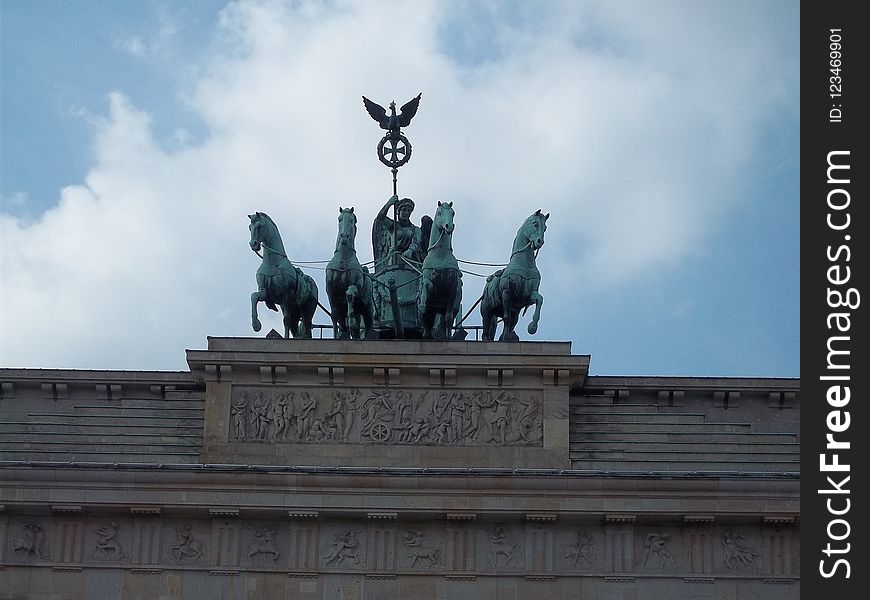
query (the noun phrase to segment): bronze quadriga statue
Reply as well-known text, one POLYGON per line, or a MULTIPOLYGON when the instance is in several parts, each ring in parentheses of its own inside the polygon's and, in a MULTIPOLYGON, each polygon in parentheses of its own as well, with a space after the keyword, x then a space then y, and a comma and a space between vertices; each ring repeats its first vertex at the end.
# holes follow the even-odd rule
MULTIPOLYGON (((395 102, 389 103, 390 112, 363 96, 363 103, 368 113, 386 132, 377 147, 379 160, 392 170, 393 194, 378 213, 372 225, 373 275, 359 262, 356 252, 357 217, 353 208, 339 208, 338 231, 334 254, 326 268, 326 286, 335 338, 342 339, 464 339, 466 332, 461 326, 468 314, 460 319, 462 300, 462 272, 452 246, 455 213, 452 203, 439 202, 434 219, 424 216, 419 227, 411 221, 414 201, 397 195, 397 172, 411 157, 411 143, 400 129, 408 126, 417 112, 421 98, 420 93, 397 112, 395 102)), ((518 341, 515 329, 521 312, 534 305, 534 313, 528 328, 529 335, 536 333, 543 299, 538 291, 541 277, 534 260, 543 244, 548 216, 538 210, 525 220, 516 235, 508 264, 486 279, 482 294, 468 313, 480 302, 483 341, 493 341, 499 319, 505 323, 499 341, 518 341)), ((279 304, 284 312, 285 337, 311 337, 313 313, 318 305, 316 284, 289 261, 276 226, 267 214, 258 212, 250 216, 251 247, 254 251, 265 250, 257 274, 258 291, 252 294, 252 324, 255 331, 262 329, 257 314, 257 303, 263 301, 274 311, 279 304)))
POLYGON ((460 313, 462 296, 462 274, 452 248, 452 240, 454 228, 454 214, 453 203, 443 203, 439 201, 429 236, 426 256, 422 264, 422 272, 418 298, 418 305, 423 327, 423 339, 447 339, 451 337, 451 329, 456 315, 460 313), (438 330, 433 332, 433 328, 436 324, 437 317, 438 330))
POLYGON ((541 278, 535 259, 537 252, 544 243, 544 235, 549 214, 544 215, 538 210, 527 218, 518 231, 514 241, 508 265, 487 278, 481 302, 481 313, 483 329, 482 339, 486 341, 494 340, 498 317, 503 318, 503 329, 499 341, 518 341, 518 337, 514 331, 521 311, 530 305, 535 304, 535 311, 528 328, 529 334, 536 334, 543 298, 538 291, 541 278))
POLYGON ((357 232, 357 219, 353 208, 343 208, 339 207, 338 232, 334 255, 326 267, 326 288, 330 306, 331 316, 337 339, 352 339, 367 338, 373 336, 373 311, 372 282, 367 269, 360 264, 355 249, 355 239, 357 232), (361 317, 362 327, 359 321, 361 317))
POLYGON ((256 212, 250 218, 250 248, 256 252, 263 249, 262 262, 256 273, 258 290, 251 295, 252 325, 254 331, 260 331, 261 327, 257 312, 257 304, 264 301, 268 308, 277 311, 276 305, 280 307, 283 313, 284 337, 311 338, 313 316, 318 304, 318 289, 312 278, 293 265, 287 257, 279 231, 273 220, 266 213, 256 212))

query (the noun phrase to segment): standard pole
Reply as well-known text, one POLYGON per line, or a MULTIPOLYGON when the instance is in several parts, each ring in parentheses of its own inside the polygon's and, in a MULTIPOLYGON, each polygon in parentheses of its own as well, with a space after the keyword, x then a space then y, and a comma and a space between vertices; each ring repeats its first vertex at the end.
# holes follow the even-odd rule
MULTIPOLYGON (((393 226, 392 237, 392 251, 390 255, 390 260, 388 264, 396 264, 396 256, 395 256, 397 240, 398 204, 398 200, 394 206, 393 226)), ((398 169, 395 167, 391 169, 393 178, 393 196, 397 197, 397 175, 398 169)))

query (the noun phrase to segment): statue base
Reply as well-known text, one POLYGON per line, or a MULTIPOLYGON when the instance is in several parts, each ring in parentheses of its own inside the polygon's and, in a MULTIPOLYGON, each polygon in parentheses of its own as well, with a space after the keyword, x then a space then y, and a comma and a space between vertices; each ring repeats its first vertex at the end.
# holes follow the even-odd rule
POLYGON ((209 338, 207 351, 187 350, 188 363, 196 379, 206 383, 203 462, 283 465, 433 467, 569 468, 569 388, 581 386, 588 372, 589 355, 571 355, 569 342, 522 342, 295 340, 273 340, 242 338, 209 338))

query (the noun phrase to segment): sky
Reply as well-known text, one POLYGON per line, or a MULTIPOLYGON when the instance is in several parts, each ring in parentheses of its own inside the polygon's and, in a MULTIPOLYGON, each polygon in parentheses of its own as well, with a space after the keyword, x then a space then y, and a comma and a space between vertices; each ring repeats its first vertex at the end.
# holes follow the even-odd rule
MULTIPOLYGON (((570 340, 574 354, 591 354, 591 375, 799 376, 799 5, 793 1, 708 0, 702 1, 335 1, 1 0, 0 5, 0 367, 185 370, 185 349, 205 349, 208 336, 258 336, 281 327, 280 316, 259 305, 263 332, 252 332, 249 300, 260 259, 250 251, 247 213, 266 212, 276 221, 291 261, 327 260, 333 254, 338 206, 354 206, 360 224, 356 245, 361 261, 371 260, 369 225, 392 191, 391 174, 375 156, 382 132, 364 111, 360 96, 400 105, 423 92, 418 114, 404 132, 413 144, 413 158, 398 173, 399 194, 416 200, 415 223, 442 201, 455 203, 454 252, 460 260, 506 263, 517 228, 538 208, 550 213, 545 244, 538 256, 544 305, 537 335, 525 333, 531 310, 516 328, 523 341, 570 340)), ((469 308, 482 292, 483 278, 466 274, 463 307, 469 308)), ((322 272, 302 266, 317 282, 326 305, 322 272)))

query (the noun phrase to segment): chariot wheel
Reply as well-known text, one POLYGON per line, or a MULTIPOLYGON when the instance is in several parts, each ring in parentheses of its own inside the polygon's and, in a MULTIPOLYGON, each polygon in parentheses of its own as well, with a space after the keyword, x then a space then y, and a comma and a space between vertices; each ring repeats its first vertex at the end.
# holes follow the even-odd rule
POLYGON ((370 437, 374 440, 380 442, 384 442, 388 440, 390 436, 390 431, 388 427, 383 423, 376 423, 372 425, 370 432, 370 437))

